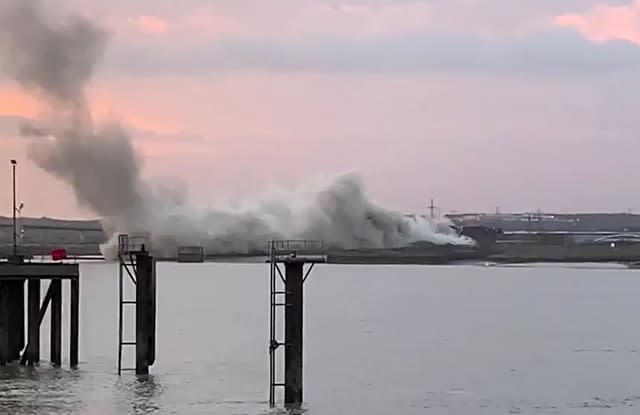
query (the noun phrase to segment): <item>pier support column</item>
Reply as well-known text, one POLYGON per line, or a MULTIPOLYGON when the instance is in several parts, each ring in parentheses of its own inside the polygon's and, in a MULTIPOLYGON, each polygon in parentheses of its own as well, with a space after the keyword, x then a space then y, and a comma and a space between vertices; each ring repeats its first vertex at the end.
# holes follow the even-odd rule
POLYGON ((40 358, 40 292, 40 279, 30 279, 28 283, 28 339, 26 352, 26 360, 29 365, 32 365, 39 362, 40 358))
MULTIPOLYGON (((7 353, 6 357, 8 362, 20 359, 20 352, 25 348, 25 309, 24 298, 25 294, 24 289, 25 283, 25 279, 15 279, 7 282, 7 288, 9 292, 8 305, 9 320, 7 325, 8 345, 7 353)), ((24 264, 24 257, 20 255, 10 255, 7 259, 7 263, 17 265, 24 264)))
POLYGON ((291 262, 285 262, 285 304, 285 393, 284 395, 285 405, 296 406, 301 405, 303 400, 303 270, 304 262, 293 261, 291 262))
POLYGON ((0 365, 5 365, 9 362, 10 346, 10 300, 10 296, 9 281, 0 282, 0 365))
POLYGON ((153 365, 155 358, 155 315, 156 311, 155 302, 156 293, 155 286, 155 262, 148 252, 143 252, 136 255, 136 362, 136 374, 141 375, 145 375, 149 373, 149 366, 153 365))
POLYGON ((50 284, 51 284, 52 295, 51 302, 51 362, 53 365, 60 366, 62 362, 61 358, 62 340, 62 281, 58 279, 52 279, 50 284))
POLYGON ((79 278, 72 278, 70 282, 70 344, 69 348, 70 358, 70 367, 75 368, 78 364, 79 331, 79 278))
POLYGON ((11 257, 9 261, 0 262, 0 365, 19 359, 21 365, 32 365, 40 361, 40 327, 47 311, 50 307, 50 361, 55 366, 60 366, 62 362, 62 290, 63 280, 71 279, 70 335, 70 362, 73 367, 77 362, 78 347, 79 287, 79 268, 78 264, 55 263, 25 263, 21 257, 11 257), (41 305, 41 280, 51 280, 41 305), (27 290, 27 300, 25 303, 25 286, 27 290), (25 331, 25 316, 27 322, 25 331))
POLYGON ((10 338, 12 339, 10 361, 19 360, 20 358, 20 352, 25 348, 25 305, 24 301, 25 293, 25 279, 13 281, 11 283, 11 305, 12 309, 11 314, 11 325, 10 338))
POLYGON ((24 320, 24 280, 7 280, 2 282, 0 286, 0 365, 4 365, 7 363, 20 358, 20 353, 24 346, 25 341, 24 320))

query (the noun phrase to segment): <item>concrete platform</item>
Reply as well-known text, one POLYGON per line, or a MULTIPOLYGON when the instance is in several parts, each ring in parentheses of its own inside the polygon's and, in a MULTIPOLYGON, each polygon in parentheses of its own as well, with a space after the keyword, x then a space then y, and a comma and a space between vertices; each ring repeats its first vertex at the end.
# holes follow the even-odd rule
POLYGON ((33 365, 40 361, 40 327, 46 312, 50 308, 50 358, 53 365, 59 367, 62 363, 62 324, 63 280, 69 280, 69 363, 72 368, 78 365, 79 326, 79 265, 63 263, 25 263, 22 256, 11 257, 7 262, 0 262, 0 366, 18 360, 23 364, 33 365), (44 300, 40 304, 41 288, 41 280, 50 280, 44 300), (27 306, 25 311, 25 282, 27 287, 27 306), (25 334, 25 316, 28 329, 25 334), (28 340, 24 337, 28 333, 28 340))
POLYGON ((5 280, 44 279, 74 279, 79 278, 79 264, 54 263, 28 263, 18 264, 6 262, 0 262, 0 280, 5 280))

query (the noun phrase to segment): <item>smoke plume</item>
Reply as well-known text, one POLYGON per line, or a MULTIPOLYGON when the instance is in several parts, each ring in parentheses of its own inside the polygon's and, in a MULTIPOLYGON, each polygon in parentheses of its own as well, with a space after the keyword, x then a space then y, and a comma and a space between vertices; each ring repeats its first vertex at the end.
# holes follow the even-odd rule
POLYGON ((75 16, 56 21, 46 14, 42 4, 37 0, 0 0, 0 60, 3 70, 24 88, 41 98, 52 114, 52 118, 37 125, 26 124, 21 127, 21 133, 28 137, 48 137, 50 140, 31 140, 30 155, 40 167, 70 184, 79 203, 102 216, 107 224, 124 229, 139 220, 142 215, 146 190, 140 175, 139 161, 128 136, 123 128, 116 124, 96 126, 91 117, 84 91, 102 57, 108 34, 84 18, 75 16))
POLYGON ((3 70, 24 88, 40 97, 54 117, 36 125, 30 124, 21 127, 23 136, 31 137, 30 155, 40 167, 69 184, 79 203, 101 216, 105 230, 112 238, 104 247, 105 255, 113 256, 118 233, 148 232, 152 238, 151 245, 159 255, 173 255, 179 245, 203 245, 208 253, 243 253, 263 250, 270 239, 310 239, 323 240, 330 246, 346 248, 370 247, 377 248, 404 246, 412 242, 425 240, 440 244, 460 244, 468 241, 425 219, 411 218, 375 205, 368 200, 361 180, 357 175, 347 174, 326 182, 308 184, 292 191, 279 191, 266 195, 256 202, 233 208, 199 211, 189 208, 179 193, 156 187, 142 179, 140 161, 124 128, 116 124, 96 125, 91 117, 85 91, 103 54, 107 38, 107 33, 82 17, 71 17, 56 21, 44 11, 42 4, 36 0, 0 0, 0 60, 3 70))

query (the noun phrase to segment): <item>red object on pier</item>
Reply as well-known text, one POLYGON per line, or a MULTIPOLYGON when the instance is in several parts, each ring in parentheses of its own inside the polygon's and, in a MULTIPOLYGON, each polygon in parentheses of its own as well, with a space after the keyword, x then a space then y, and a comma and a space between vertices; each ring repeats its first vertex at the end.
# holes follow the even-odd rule
POLYGON ((56 249, 52 250, 51 255, 53 261, 60 261, 66 259, 67 259, 67 251, 64 249, 56 249))

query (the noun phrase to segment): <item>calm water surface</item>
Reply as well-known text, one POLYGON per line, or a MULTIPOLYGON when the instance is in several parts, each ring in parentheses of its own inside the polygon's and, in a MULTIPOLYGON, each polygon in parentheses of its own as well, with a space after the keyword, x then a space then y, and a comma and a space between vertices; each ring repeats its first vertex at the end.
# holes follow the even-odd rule
MULTIPOLYGON (((317 266, 306 285, 305 347, 305 406, 310 415, 339 414, 640 414, 640 271, 592 267, 494 267, 334 266, 317 266)), ((193 265, 158 264, 158 307, 157 358, 150 377, 143 381, 130 374, 117 377, 117 266, 105 264, 88 264, 81 267, 81 363, 78 370, 54 369, 45 364, 35 368, 8 367, 0 369, 0 414, 263 414, 282 411, 269 409, 266 402, 268 389, 268 266, 264 264, 215 264, 193 265)), ((42 358, 48 360, 48 323, 46 318, 43 327, 42 358)), ((127 335, 132 339, 133 313, 127 317, 127 335)), ((126 353, 125 366, 133 366, 133 353, 126 353)))

